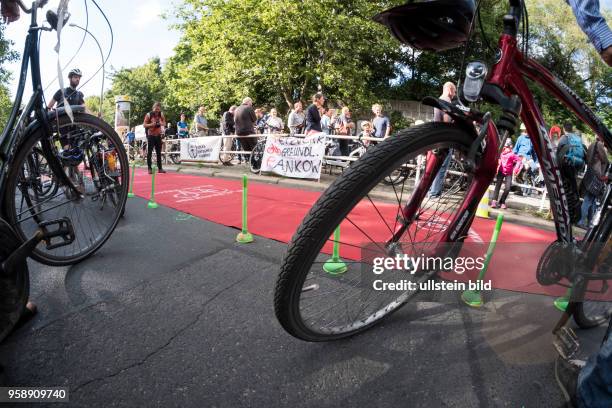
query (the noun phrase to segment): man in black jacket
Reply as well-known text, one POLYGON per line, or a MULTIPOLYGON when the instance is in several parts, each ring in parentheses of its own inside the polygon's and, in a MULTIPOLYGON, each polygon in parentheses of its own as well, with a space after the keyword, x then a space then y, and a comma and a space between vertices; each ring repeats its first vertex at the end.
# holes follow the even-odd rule
POLYGON ((319 110, 323 105, 325 101, 324 95, 321 93, 316 93, 312 98, 313 103, 307 108, 305 122, 306 120, 306 134, 308 135, 322 132, 321 123, 321 118, 319 110))
MULTIPOLYGON (((253 104, 252 99, 246 96, 240 106, 235 110, 234 114, 235 130, 237 136, 245 136, 255 134, 255 125, 257 118, 254 110, 252 106, 253 104)), ((251 151, 254 147, 256 143, 256 138, 241 138, 239 139, 244 150, 251 151)))
MULTIPOLYGON (((221 124, 222 133, 224 137, 223 140, 223 151, 230 151, 233 143, 234 139, 233 137, 226 137, 235 134, 235 130, 234 113, 237 107, 233 105, 224 113, 222 117, 221 124)), ((223 163, 227 165, 232 165, 228 158, 227 154, 224 154, 225 158, 221 158, 223 163)))

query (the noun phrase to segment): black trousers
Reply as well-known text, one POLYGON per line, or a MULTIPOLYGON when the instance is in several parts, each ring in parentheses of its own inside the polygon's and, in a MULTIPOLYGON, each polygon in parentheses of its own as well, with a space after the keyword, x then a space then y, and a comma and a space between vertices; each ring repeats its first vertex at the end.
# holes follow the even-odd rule
MULTIPOLYGON (((257 138, 251 137, 247 138, 238 138, 240 144, 245 151, 252 151, 255 146, 257 143, 257 138)), ((242 135, 238 134, 237 136, 245 136, 247 135, 242 135)))
POLYGON ((157 165, 158 169, 162 169, 162 158, 161 153, 162 143, 161 136, 147 136, 147 164, 149 169, 153 168, 152 167, 152 157, 153 149, 155 149, 157 160, 157 165))
POLYGON ((494 192, 493 200, 497 201, 501 188, 502 183, 505 183, 504 190, 500 200, 499 199, 499 204, 504 204, 507 198, 511 188, 512 184, 512 174, 507 175, 503 175, 502 173, 498 171, 497 176, 496 184, 494 192))

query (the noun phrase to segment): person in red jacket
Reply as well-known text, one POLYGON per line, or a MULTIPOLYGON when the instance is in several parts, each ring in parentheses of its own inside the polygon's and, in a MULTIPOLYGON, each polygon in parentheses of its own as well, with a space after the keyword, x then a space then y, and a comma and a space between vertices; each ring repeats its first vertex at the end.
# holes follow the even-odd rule
POLYGON ((507 208, 505 203, 512 185, 513 173, 516 174, 521 168, 521 158, 513 152, 511 139, 507 139, 503 150, 500 157, 497 172, 497 179, 493 199, 491 203, 491 208, 498 208, 498 204, 503 209, 507 208), (501 188, 502 183, 505 183, 504 191, 499 202, 497 201, 501 188))

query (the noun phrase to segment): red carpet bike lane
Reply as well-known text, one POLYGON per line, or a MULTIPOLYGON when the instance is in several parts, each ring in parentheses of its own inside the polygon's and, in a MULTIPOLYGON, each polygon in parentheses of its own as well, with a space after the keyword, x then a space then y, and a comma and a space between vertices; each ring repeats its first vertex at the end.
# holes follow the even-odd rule
MULTIPOLYGON (((176 173, 156 175, 155 186, 155 200, 160 204, 206 220, 239 229, 241 225, 242 182, 238 180, 229 180, 176 173)), ((499 236, 498 243, 522 243, 514 253, 495 253, 492 257, 487 275, 495 288, 530 293, 557 296, 564 294, 563 288, 543 287, 536 282, 535 273, 539 259, 547 245, 555 239, 554 233, 527 226, 523 226, 506 222, 499 236)), ((255 235, 286 243, 290 240, 301 221, 318 198, 321 193, 250 182, 248 194, 248 219, 249 231, 255 235)), ((495 224, 494 220, 477 218, 473 224, 466 242, 480 243, 488 241, 495 224)), ((151 190, 151 176, 143 170, 137 169, 134 179, 134 193, 141 198, 149 198, 151 190)), ((351 224, 342 225, 342 242, 355 243, 360 235, 351 224)), ((369 203, 363 203, 357 213, 365 223, 369 219, 376 221, 376 214, 369 203)), ((340 248, 340 257, 357 260, 361 254, 353 246, 345 245, 340 248)), ((377 202, 378 210, 394 215, 397 205, 377 202)), ((373 222, 371 226, 376 227, 382 242, 387 232, 379 222, 373 222)), ((332 254, 331 244, 324 247, 324 252, 332 254)))

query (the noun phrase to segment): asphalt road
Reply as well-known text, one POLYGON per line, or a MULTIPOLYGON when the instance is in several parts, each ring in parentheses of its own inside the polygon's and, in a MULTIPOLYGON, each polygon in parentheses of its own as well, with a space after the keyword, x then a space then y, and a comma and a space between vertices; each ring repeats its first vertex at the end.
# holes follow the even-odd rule
MULTIPOLYGON (((0 347, 0 362, 4 367, 4 384, 14 386, 65 386, 70 388, 70 406, 95 407, 274 407, 278 406, 317 407, 442 407, 556 407, 562 403, 553 376, 554 354, 550 332, 559 314, 552 307, 550 298, 499 291, 492 293, 485 308, 474 311, 458 303, 456 294, 426 294, 365 334, 341 342, 314 344, 293 339, 282 330, 273 314, 272 298, 275 279, 285 244, 261 238, 246 246, 234 243, 236 230, 194 218, 167 208, 145 210, 146 200, 130 199, 126 216, 109 242, 93 257, 71 268, 48 268, 31 262, 32 296, 41 310, 33 321, 8 338, 0 347)), ((581 333, 586 351, 593 350, 603 334, 603 328, 581 333)))

